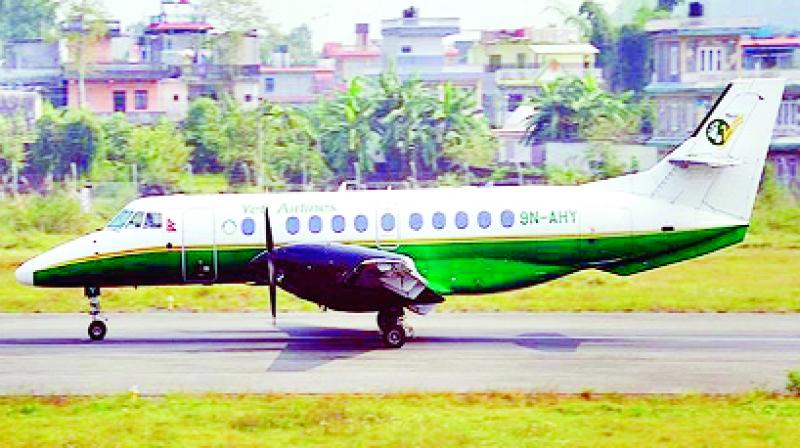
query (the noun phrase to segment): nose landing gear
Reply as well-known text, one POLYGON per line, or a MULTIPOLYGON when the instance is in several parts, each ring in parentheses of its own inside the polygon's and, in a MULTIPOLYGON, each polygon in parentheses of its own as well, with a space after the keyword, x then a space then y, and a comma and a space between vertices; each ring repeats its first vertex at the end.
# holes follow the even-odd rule
POLYGON ((396 307, 392 307, 378 312, 377 320, 378 326, 380 330, 383 343, 389 348, 399 348, 403 346, 407 340, 413 338, 414 335, 413 328, 404 322, 404 312, 402 308, 396 307))
POLYGON ((102 314, 100 304, 100 291, 99 287, 85 287, 84 290, 85 295, 89 301, 91 322, 88 327, 88 336, 93 341, 99 341, 105 338, 107 331, 107 327, 105 323, 107 319, 102 314))

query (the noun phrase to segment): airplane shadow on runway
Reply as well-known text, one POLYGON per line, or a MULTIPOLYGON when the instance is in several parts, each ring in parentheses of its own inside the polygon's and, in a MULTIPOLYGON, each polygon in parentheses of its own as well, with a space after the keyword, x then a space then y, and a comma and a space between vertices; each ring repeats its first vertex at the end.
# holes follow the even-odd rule
MULTIPOLYGON (((278 356, 268 367, 268 372, 296 372, 307 371, 336 360, 349 359, 365 353, 377 350, 385 350, 375 330, 367 330, 298 326, 283 326, 275 330, 259 330, 185 331, 180 333, 187 334, 200 333, 206 335, 202 337, 125 338, 119 339, 112 336, 100 343, 90 342, 86 339, 68 338, 0 338, 0 351, 3 347, 24 346, 43 348, 56 346, 69 347, 91 347, 117 349, 126 347, 143 349, 156 347, 160 350, 187 353, 235 353, 278 352, 278 356)), ((521 334, 509 337, 497 336, 423 336, 414 338, 400 353, 415 346, 436 345, 453 345, 463 349, 483 345, 512 344, 534 350, 550 352, 573 352, 588 339, 573 338, 557 332, 521 334)), ((594 337, 591 342, 599 342, 594 337)))

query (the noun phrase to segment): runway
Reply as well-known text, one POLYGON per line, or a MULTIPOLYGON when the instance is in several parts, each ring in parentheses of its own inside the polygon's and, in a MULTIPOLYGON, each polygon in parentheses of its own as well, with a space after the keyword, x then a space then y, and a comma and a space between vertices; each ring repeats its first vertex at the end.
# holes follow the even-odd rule
POLYGON ((109 314, 109 333, 105 342, 89 342, 86 333, 87 315, 0 314, 0 394, 97 394, 135 390, 147 394, 174 392, 301 392, 305 393, 510 390, 517 391, 662 393, 747 391, 754 388, 783 389, 787 370, 800 368, 800 315, 790 314, 502 313, 436 314, 410 317, 417 337, 398 350, 384 349, 378 337, 373 315, 331 313, 279 314, 278 328, 273 328, 266 313, 224 314, 157 313, 109 314))

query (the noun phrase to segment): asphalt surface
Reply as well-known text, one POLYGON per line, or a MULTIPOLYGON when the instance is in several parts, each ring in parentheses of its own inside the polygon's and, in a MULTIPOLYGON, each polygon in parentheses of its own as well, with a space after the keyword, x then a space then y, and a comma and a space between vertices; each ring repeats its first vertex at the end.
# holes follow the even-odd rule
POLYGON ((90 343, 86 335, 87 315, 0 315, 0 394, 90 394, 136 390, 142 393, 188 392, 313 392, 470 391, 493 390, 577 392, 585 390, 639 393, 734 392, 758 388, 782 390, 788 370, 800 368, 800 314, 635 314, 568 313, 436 314, 410 318, 417 337, 399 350, 384 349, 379 339, 373 314, 358 315, 332 313, 279 315, 278 328, 273 328, 266 313, 226 314, 151 313, 109 315, 107 340, 90 343))

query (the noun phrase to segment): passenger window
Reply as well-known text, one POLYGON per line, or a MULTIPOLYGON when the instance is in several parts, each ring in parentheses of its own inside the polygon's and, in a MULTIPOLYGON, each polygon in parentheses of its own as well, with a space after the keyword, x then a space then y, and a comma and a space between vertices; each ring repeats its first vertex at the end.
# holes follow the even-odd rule
POLYGON ((508 228, 512 227, 512 226, 514 222, 514 213, 510 210, 504 210, 501 214, 501 223, 503 227, 508 228))
POLYGON ((355 229, 359 232, 364 232, 367 230, 368 226, 368 220, 366 216, 362 215, 359 215, 355 217, 354 222, 355 229))
POLYGON ((294 235, 298 233, 300 228, 300 223, 298 218, 293 216, 286 219, 286 229, 289 234, 294 235))
POLYGON ((318 233, 321 231, 322 225, 322 221, 320 217, 316 215, 309 217, 309 221, 308 225, 309 229, 312 233, 318 233))
POLYGON ((148 213, 145 215, 144 228, 160 229, 162 226, 162 213, 148 213))
POLYGON ((423 224, 423 219, 421 214, 417 213, 412 213, 409 217, 409 227, 414 230, 416 231, 420 230, 423 224))
POLYGON ((432 224, 435 229, 440 230, 444 228, 446 224, 446 218, 443 212, 437 212, 433 214, 432 219, 432 224))
POLYGON ((457 228, 460 229, 464 229, 467 227, 469 219, 467 213, 460 211, 455 216, 455 223, 457 228))
POLYGON ((136 212, 130 220, 127 225, 126 228, 135 228, 137 229, 142 227, 143 217, 144 219, 144 213, 142 212, 136 212))
POLYGON ((481 228, 485 229, 491 226, 491 215, 489 212, 485 211, 481 211, 478 215, 478 224, 481 228))
POLYGON ((336 215, 332 218, 331 222, 331 226, 334 232, 339 233, 343 232, 345 227, 345 218, 340 215, 336 215))
POLYGON ((395 227, 395 216, 389 213, 387 213, 381 216, 381 226, 384 231, 390 231, 394 229, 395 227))

